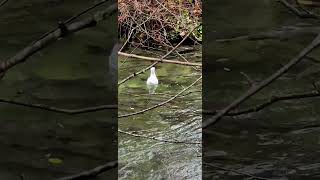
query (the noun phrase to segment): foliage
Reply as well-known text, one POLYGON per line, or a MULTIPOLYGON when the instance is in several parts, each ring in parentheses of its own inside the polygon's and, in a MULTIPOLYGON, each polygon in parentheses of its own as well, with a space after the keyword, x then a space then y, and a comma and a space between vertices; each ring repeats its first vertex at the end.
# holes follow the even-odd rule
POLYGON ((118 0, 119 7, 119 15, 118 19, 121 38, 130 39, 130 43, 137 43, 141 45, 150 45, 152 44, 170 46, 173 42, 177 41, 190 32, 195 26, 199 26, 192 34, 193 39, 200 41, 202 40, 202 28, 201 24, 202 8, 202 4, 201 0, 130 0, 118 0))

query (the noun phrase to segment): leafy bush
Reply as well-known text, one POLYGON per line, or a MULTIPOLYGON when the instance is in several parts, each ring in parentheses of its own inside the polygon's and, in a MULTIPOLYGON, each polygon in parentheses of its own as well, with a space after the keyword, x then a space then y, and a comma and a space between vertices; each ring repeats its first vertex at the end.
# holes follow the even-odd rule
POLYGON ((202 38, 202 28, 201 24, 202 8, 202 4, 201 0, 118 0, 119 14, 118 18, 119 26, 119 30, 121 38, 130 40, 129 43, 137 43, 141 45, 162 45, 169 46, 173 43, 176 42, 191 31, 195 26, 199 26, 192 34, 191 38, 201 42, 202 38))

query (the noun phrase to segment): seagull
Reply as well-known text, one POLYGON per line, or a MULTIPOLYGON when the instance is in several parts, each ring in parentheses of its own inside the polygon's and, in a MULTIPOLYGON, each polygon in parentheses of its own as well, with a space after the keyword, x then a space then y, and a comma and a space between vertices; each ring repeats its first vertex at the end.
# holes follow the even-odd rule
POLYGON ((155 91, 158 85, 158 81, 155 70, 155 67, 152 67, 150 70, 150 75, 146 82, 147 86, 148 89, 150 94, 154 94, 155 91))

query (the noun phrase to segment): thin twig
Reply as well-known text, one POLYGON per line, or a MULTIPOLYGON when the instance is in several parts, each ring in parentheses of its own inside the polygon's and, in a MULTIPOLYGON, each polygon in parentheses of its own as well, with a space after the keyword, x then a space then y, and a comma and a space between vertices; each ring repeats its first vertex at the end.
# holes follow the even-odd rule
POLYGON ((144 56, 133 54, 126 53, 122 52, 118 52, 118 55, 127 57, 132 58, 136 58, 138 60, 143 60, 157 62, 175 64, 190 66, 202 66, 202 64, 200 63, 194 63, 178 61, 173 60, 169 60, 161 58, 156 58, 144 56))
MULTIPOLYGON (((236 116, 260 111, 261 110, 277 102, 289 100, 300 99, 316 97, 320 97, 320 93, 316 90, 317 91, 311 91, 313 92, 295 94, 283 96, 274 96, 272 97, 268 100, 267 101, 253 107, 242 110, 228 112, 223 116, 236 116)), ((204 109, 203 114, 209 114, 214 115, 218 113, 220 111, 205 111, 204 109)))
MULTIPOLYGON (((118 81, 118 86, 124 83, 130 79, 136 76, 145 72, 151 68, 152 67, 159 63, 160 62, 155 62, 153 63, 149 66, 141 70, 130 75, 119 82, 118 81)), ((179 43, 172 49, 167 53, 163 56, 160 58, 162 59, 166 58, 168 56, 180 46, 191 34, 198 26, 195 26, 179 43)))
MULTIPOLYGON (((184 61, 189 63, 189 61, 182 55, 176 50, 175 49, 175 53, 179 55, 178 56, 184 60, 184 61)), ((192 67, 194 70, 199 71, 200 69, 196 67, 192 66, 192 67)), ((202 64, 201 65, 202 67, 202 64)))
POLYGON ((254 179, 261 180, 277 180, 275 179, 267 178, 259 177, 248 173, 237 171, 239 170, 234 170, 217 166, 211 163, 203 163, 206 165, 219 169, 226 171, 233 172, 237 174, 238 174, 250 177, 254 179))
POLYGON ((141 114, 154 109, 162 106, 177 98, 180 95, 190 88, 194 85, 203 78, 202 77, 201 75, 199 78, 187 87, 185 88, 181 91, 169 99, 165 101, 153 106, 136 112, 122 115, 119 115, 118 118, 122 118, 131 116, 141 114))
MULTIPOLYGON (((146 22, 150 20, 154 12, 152 13, 151 13, 149 17, 144 21, 136 26, 134 28, 130 29, 130 31, 126 40, 120 49, 119 51, 120 53, 129 41, 134 31, 135 30, 139 27, 146 23, 146 22)), ((130 28, 132 26, 133 22, 132 20, 130 28)))
POLYGON ((118 132, 128 135, 136 137, 149 139, 157 141, 166 143, 181 144, 202 144, 202 142, 190 142, 186 141, 170 140, 162 139, 155 137, 151 137, 149 136, 136 134, 129 132, 124 131, 119 129, 118 132))
MULTIPOLYGON (((94 9, 95 8, 96 8, 101 5, 102 5, 108 1, 106 0, 102 0, 102 1, 91 6, 87 8, 79 13, 75 15, 63 22, 64 25, 65 23, 65 25, 73 21, 82 15, 94 9)), ((42 39, 51 33, 52 33, 60 28, 58 27, 56 27, 54 28, 41 36, 39 39, 35 40, 32 44, 33 44, 38 41, 42 39)))
POLYGON ((116 161, 111 161, 113 162, 109 162, 103 165, 98 166, 93 169, 86 171, 81 172, 81 173, 69 176, 56 179, 54 180, 77 180, 89 178, 95 177, 102 173, 106 171, 117 167, 118 166, 118 162, 116 161))
POLYGON ((58 113, 70 114, 70 115, 86 113, 90 112, 94 112, 109 109, 116 109, 118 108, 117 105, 104 105, 91 107, 76 109, 67 109, 59 108, 41 104, 34 104, 21 102, 5 99, 0 99, 0 103, 5 103, 17 105, 27 107, 39 109, 45 110, 58 113))
POLYGON ((221 39, 217 39, 216 42, 220 42, 223 43, 227 42, 243 40, 254 41, 260 40, 277 39, 287 39, 291 37, 299 37, 302 35, 317 35, 320 30, 320 26, 304 27, 295 26, 291 26, 289 27, 282 27, 278 29, 269 31, 256 33, 231 38, 221 39))
POLYGON ((285 0, 278 0, 278 2, 279 2, 289 9, 290 10, 296 15, 301 18, 312 18, 319 19, 319 16, 303 9, 303 11, 300 11, 295 7, 291 4, 289 3, 285 0))
POLYGON ((320 62, 320 60, 319 60, 315 58, 310 56, 306 56, 305 59, 317 64, 319 64, 320 62))
MULTIPOLYGON (((182 55, 181 55, 179 51, 175 50, 174 52, 183 60, 186 62, 191 63, 182 55)), ((202 68, 199 69, 198 67, 192 66, 193 69, 197 71, 198 71, 202 68)), ((170 47, 173 48, 175 47, 169 42, 170 47)))
POLYGON ((0 2, 0 7, 4 6, 9 0, 4 0, 0 2))
POLYGON ((250 76, 243 72, 240 72, 240 74, 242 74, 246 79, 251 86, 255 86, 256 84, 256 83, 252 78, 251 80, 250 76))
POLYGON ((311 52, 317 47, 320 45, 320 34, 318 34, 318 36, 306 47, 295 57, 292 59, 284 66, 267 78, 260 83, 259 85, 251 87, 250 89, 237 99, 227 106, 221 111, 214 116, 210 118, 209 118, 203 122, 203 128, 209 127, 208 126, 216 123, 227 113, 231 110, 235 108, 255 94, 267 86, 280 77, 291 68, 299 62, 304 59, 305 56, 311 52))

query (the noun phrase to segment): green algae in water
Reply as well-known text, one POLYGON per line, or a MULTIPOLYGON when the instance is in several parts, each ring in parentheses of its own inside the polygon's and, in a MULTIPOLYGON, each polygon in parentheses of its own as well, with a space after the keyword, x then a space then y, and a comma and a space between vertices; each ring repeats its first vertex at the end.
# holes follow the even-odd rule
POLYGON ((48 161, 49 163, 55 165, 59 165, 63 163, 63 160, 59 158, 49 158, 48 161))

